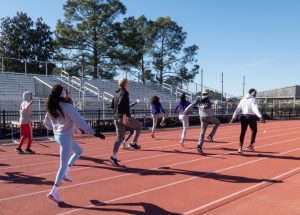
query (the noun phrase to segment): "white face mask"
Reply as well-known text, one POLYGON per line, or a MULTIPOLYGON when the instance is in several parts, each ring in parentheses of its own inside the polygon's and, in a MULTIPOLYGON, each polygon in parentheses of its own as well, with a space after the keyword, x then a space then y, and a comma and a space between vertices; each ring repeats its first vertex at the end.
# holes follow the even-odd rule
POLYGON ((67 98, 67 93, 65 89, 64 88, 60 96, 62 98, 67 98))

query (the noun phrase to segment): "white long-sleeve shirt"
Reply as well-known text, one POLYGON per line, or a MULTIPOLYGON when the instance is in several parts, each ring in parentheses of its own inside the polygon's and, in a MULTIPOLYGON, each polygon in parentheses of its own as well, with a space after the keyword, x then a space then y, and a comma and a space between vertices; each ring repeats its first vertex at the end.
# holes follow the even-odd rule
POLYGON ((64 114, 64 118, 63 116, 59 116, 56 118, 51 117, 48 113, 46 114, 44 122, 45 127, 49 130, 53 130, 54 134, 57 135, 66 135, 73 136, 75 133, 75 126, 73 125, 76 125, 83 130, 84 130, 85 133, 89 134, 94 135, 95 131, 87 124, 85 120, 75 108, 72 104, 61 102, 60 101, 60 106, 64 114))
POLYGON ((234 119, 242 112, 243 115, 255 115, 261 118, 262 116, 258 108, 258 106, 256 100, 252 95, 248 94, 240 101, 240 102, 237 108, 234 113, 233 118, 234 119))

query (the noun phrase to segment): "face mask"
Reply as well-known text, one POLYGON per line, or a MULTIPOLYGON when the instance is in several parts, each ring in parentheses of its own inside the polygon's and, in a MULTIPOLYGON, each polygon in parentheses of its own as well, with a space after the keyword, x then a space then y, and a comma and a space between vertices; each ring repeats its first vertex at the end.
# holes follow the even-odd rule
POLYGON ((65 89, 64 88, 60 96, 62 98, 67 98, 67 93, 65 89))

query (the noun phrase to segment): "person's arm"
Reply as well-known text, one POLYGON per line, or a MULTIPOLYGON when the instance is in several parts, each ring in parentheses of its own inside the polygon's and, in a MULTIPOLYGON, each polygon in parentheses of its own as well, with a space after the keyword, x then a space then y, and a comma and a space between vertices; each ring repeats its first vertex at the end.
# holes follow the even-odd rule
POLYGON ((27 104, 26 104, 20 108, 22 109, 20 110, 27 110, 30 106, 31 108, 31 106, 33 102, 33 100, 29 101, 31 102, 27 102, 27 104))
POLYGON ((237 117, 238 116, 242 109, 242 106, 241 102, 243 101, 241 101, 236 109, 230 122, 232 123, 237 117))
POLYGON ((178 102, 173 113, 173 114, 177 114, 176 113, 179 107, 179 103, 178 102))
POLYGON ((44 124, 48 131, 49 130, 53 130, 53 126, 49 115, 50 114, 46 113, 44 121, 44 124))
POLYGON ((263 117, 258 108, 258 107, 257 103, 255 99, 254 98, 252 102, 251 100, 251 107, 253 111, 260 119, 260 121, 264 123, 265 121, 263 117))
POLYGON ((73 105, 69 105, 68 104, 67 109, 65 112, 78 127, 86 133, 88 134, 95 135, 95 131, 89 126, 85 120, 81 115, 75 108, 73 105))
POLYGON ((114 109, 114 101, 115 97, 113 97, 111 104, 111 108, 114 109))
POLYGON ((196 100, 187 107, 186 108, 184 111, 184 114, 188 114, 187 113, 190 109, 196 105, 197 105, 201 102, 201 98, 197 98, 196 100))
POLYGON ((165 114, 166 113, 161 104, 160 102, 160 111, 165 114))

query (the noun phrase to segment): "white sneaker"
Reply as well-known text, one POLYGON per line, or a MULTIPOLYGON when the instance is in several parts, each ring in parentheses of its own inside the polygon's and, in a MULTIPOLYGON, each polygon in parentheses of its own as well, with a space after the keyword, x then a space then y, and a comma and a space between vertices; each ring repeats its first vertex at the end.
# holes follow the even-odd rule
POLYGON ((243 151, 241 147, 238 149, 238 153, 243 153, 243 151))
POLYGON ((166 124, 165 122, 161 122, 160 125, 161 126, 163 127, 167 125, 166 124))
POLYGON ((127 149, 126 142, 127 141, 122 141, 121 146, 122 144, 122 149, 125 149, 123 150, 127 149))
POLYGON ((184 141, 180 141, 181 146, 184 147, 184 141))
POLYGON ((251 144, 247 147, 249 151, 254 151, 254 146, 251 144))
POLYGON ((48 198, 57 203, 60 203, 61 201, 61 200, 58 195, 58 192, 53 190, 47 195, 48 198))
POLYGON ((71 176, 70 173, 70 167, 68 166, 66 170, 65 174, 63 178, 65 181, 72 182, 73 181, 71 176))

